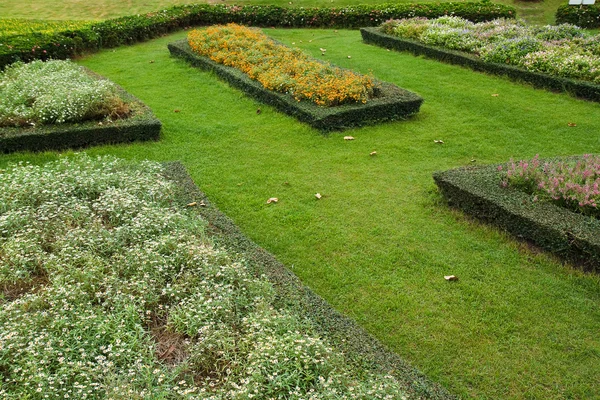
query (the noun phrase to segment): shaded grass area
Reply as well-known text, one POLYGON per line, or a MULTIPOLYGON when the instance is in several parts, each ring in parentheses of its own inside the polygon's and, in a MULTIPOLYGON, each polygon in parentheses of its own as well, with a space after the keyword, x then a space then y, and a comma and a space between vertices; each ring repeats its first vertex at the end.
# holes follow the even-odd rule
MULTIPOLYGON (((349 5, 368 4, 382 4, 391 2, 383 0, 295 0, 291 2, 287 1, 259 0, 126 0, 102 0, 91 2, 83 0, 63 0, 58 3, 52 0, 21 1, 17 0, 3 0, 0 4, 0 15, 4 18, 55 19, 104 19, 157 11, 163 8, 175 5, 198 3, 221 4, 275 4, 283 6, 304 7, 340 7, 349 5)), ((532 23, 539 24, 553 23, 556 10, 565 1, 561 0, 528 1, 500 0, 496 2, 517 7, 519 16, 532 23)), ((418 1, 410 0, 401 0, 400 3, 413 3, 418 1)), ((421 0, 417 2, 441 2, 437 0, 421 0)))
MULTIPOLYGON (((355 320, 401 356, 458 395, 482 398, 598 398, 600 365, 600 278, 571 269, 545 254, 533 250, 493 228, 477 223, 444 205, 430 176, 434 171, 470 164, 502 162, 511 158, 545 157, 596 152, 600 149, 598 105, 531 88, 457 67, 363 44, 357 31, 267 29, 267 33, 287 44, 293 43, 320 58, 320 47, 328 49, 326 59, 338 65, 375 76, 422 95, 426 99, 419 114, 409 120, 321 136, 317 131, 250 99, 208 73, 189 68, 184 62, 169 58, 166 43, 184 37, 182 33, 135 46, 102 52, 80 62, 119 84, 150 106, 164 125, 161 142, 99 147, 89 151, 93 154, 111 154, 132 159, 181 160, 206 195, 251 238, 271 252, 332 305, 355 320), (457 274, 459 282, 445 282, 443 275, 457 274), (265 204, 268 197, 279 197, 278 204, 265 204), (343 141, 344 134, 356 137, 354 141, 343 141), (320 201, 313 196, 318 192, 324 196, 320 201)), ((35 155, 16 154, 0 157, 0 166, 10 161, 25 160, 40 163, 57 157, 51 153, 35 155)))

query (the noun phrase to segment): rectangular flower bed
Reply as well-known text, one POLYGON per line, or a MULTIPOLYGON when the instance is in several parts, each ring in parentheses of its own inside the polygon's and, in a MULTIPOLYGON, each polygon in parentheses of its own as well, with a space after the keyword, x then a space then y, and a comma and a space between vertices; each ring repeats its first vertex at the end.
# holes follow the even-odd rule
POLYGON ((451 206, 458 208, 472 216, 498 226, 519 238, 531 241, 537 245, 581 266, 586 270, 600 272, 600 219, 578 213, 551 203, 539 201, 532 195, 512 187, 503 187, 497 165, 478 167, 465 167, 442 172, 436 172, 433 177, 442 194, 451 206))
POLYGON ((421 55, 444 62, 470 68, 474 70, 507 77, 513 80, 529 83, 536 87, 558 92, 566 92, 581 98, 593 101, 600 102, 600 85, 585 81, 550 75, 545 73, 531 71, 512 65, 493 62, 487 62, 474 55, 465 52, 447 49, 428 45, 415 40, 402 38, 384 33, 378 26, 374 28, 361 28, 361 34, 364 42, 399 51, 409 51, 416 55, 421 55))
MULTIPOLYGON (((260 82, 251 78, 247 73, 239 69, 216 62, 206 56, 200 55, 192 49, 187 40, 182 40, 168 45, 171 54, 186 60, 194 66, 214 72, 231 85, 242 90, 249 95, 323 131, 341 129, 384 121, 402 119, 418 112, 423 99, 415 94, 389 83, 372 80, 371 85, 364 90, 372 92, 366 97, 360 97, 355 91, 352 96, 329 99, 329 92, 321 93, 321 97, 312 101, 308 100, 322 87, 314 90, 306 89, 300 95, 300 90, 291 89, 286 93, 268 89, 269 83, 260 82), (319 105, 319 104, 331 102, 339 105, 327 106, 319 105)), ((354 77, 358 75, 338 68, 354 77)), ((253 70, 252 66, 244 68, 248 70, 253 70)), ((310 60, 324 65, 319 61, 310 60)))
POLYGON ((128 142, 138 140, 155 140, 159 138, 161 123, 142 102, 118 86, 87 70, 75 71, 73 69, 81 68, 64 61, 54 61, 57 65, 36 61, 38 66, 20 64, 27 68, 31 68, 42 74, 47 70, 58 74, 58 78, 52 77, 47 81, 39 82, 38 78, 45 75, 34 75, 25 78, 26 90, 18 84, 14 87, 9 87, 10 80, 20 79, 15 77, 17 73, 8 69, 5 73, 6 84, 0 92, 8 98, 23 97, 21 100, 0 102, 0 154, 18 151, 41 151, 83 147, 106 143, 128 142), (75 79, 73 73, 81 73, 88 82, 97 82, 99 86, 89 92, 73 94, 77 88, 63 90, 54 96, 51 92, 43 92, 44 86, 59 86, 61 80, 75 79), (88 102, 103 101, 100 92, 103 87, 108 87, 115 105, 111 115, 105 114, 94 108, 89 111, 82 111, 88 102), (66 65, 69 70, 61 70, 66 65))

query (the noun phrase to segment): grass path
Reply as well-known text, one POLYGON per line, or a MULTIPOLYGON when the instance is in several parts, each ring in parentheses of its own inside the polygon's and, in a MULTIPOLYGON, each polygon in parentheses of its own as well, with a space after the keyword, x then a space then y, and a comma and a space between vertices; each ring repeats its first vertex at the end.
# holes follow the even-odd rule
MULTIPOLYGON (((457 394, 465 397, 522 399, 599 398, 600 388, 600 278, 572 270, 549 256, 532 251, 497 230, 475 222, 443 205, 431 178, 432 171, 476 163, 502 162, 512 157, 550 156, 600 152, 598 104, 576 100, 566 95, 549 93, 456 67, 362 44, 357 31, 307 30, 267 30, 269 34, 288 44, 293 42, 320 58, 319 47, 326 48, 329 60, 419 93, 426 99, 421 111, 414 119, 323 136, 293 119, 251 100, 209 74, 195 70, 167 55, 166 44, 185 35, 181 33, 143 44, 101 52, 80 62, 118 83, 148 104, 165 125, 161 142, 91 148, 90 154, 113 154, 131 159, 181 160, 204 192, 253 239, 276 255, 306 283, 338 309, 352 317, 399 354, 457 394), (457 274, 459 282, 447 283, 443 275, 457 274), (279 197, 279 204, 265 205, 268 197, 279 197), (353 135, 357 140, 344 142, 343 135, 353 135), (313 195, 318 191, 325 197, 318 202, 313 195), (444 139, 445 145, 434 144, 434 139, 444 139)), ((53 153, 37 155, 0 155, 0 167, 10 161, 27 160, 37 163, 56 158, 53 153)))
MULTIPOLYGON (((362 4, 381 4, 387 2, 383 0, 293 0, 290 5, 290 1, 256 0, 99 0, 91 2, 84 0, 62 0, 58 2, 54 0, 1 0, 0 5, 0 17, 5 18, 53 19, 80 19, 84 20, 113 18, 121 16, 158 11, 162 8, 176 5, 205 2, 215 4, 278 4, 283 6, 306 7, 337 7, 362 4)), ((541 24, 553 23, 556 10, 559 5, 563 4, 565 0, 546 0, 541 2, 505 0, 497 0, 497 2, 516 7, 519 16, 532 23, 541 24)), ((399 2, 439 2, 436 0, 402 0, 399 2)))

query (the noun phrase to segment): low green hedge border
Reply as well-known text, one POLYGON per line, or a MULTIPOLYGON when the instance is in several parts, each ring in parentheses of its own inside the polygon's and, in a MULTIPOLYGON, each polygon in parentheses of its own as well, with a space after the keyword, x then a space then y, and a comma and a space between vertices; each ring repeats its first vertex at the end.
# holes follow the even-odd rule
MULTIPOLYGON (((0 153, 8 153, 22 151, 30 151, 37 152, 51 150, 74 149, 100 144, 152 140, 158 140, 162 124, 147 106, 138 99, 117 85, 120 97, 129 104, 133 111, 133 115, 125 119, 119 119, 109 123, 105 121, 91 121, 79 123, 66 123, 23 128, 11 127, 0 127, 0 153)), ((92 76, 101 77, 89 71, 92 76)))
POLYGON ((418 111, 423 101, 421 97, 413 93, 386 82, 377 82, 380 87, 378 97, 370 100, 365 104, 346 104, 334 107, 321 107, 309 101, 298 102, 291 96, 266 89, 258 82, 250 78, 244 73, 234 68, 222 65, 193 52, 186 39, 167 45, 173 56, 184 59, 196 67, 213 72, 232 86, 240 89, 250 96, 300 120, 322 131, 340 130, 351 127, 391 120, 404 119, 418 111))
POLYGON ((379 28, 361 28, 361 34, 364 42, 399 51, 407 51, 448 63, 467 67, 473 70, 508 77, 513 80, 530 83, 535 87, 547 89, 557 92, 566 92, 583 99, 600 102, 600 86, 589 82, 560 77, 556 77, 541 73, 533 72, 511 65, 486 62, 473 55, 465 53, 426 45, 417 41, 401 38, 383 33, 379 28))
POLYGON ((565 259, 573 262, 587 271, 600 272, 600 220, 574 212, 550 203, 533 201, 533 196, 513 188, 503 188, 500 184, 501 179, 496 165, 478 167, 467 167, 434 173, 433 178, 443 195, 451 206, 458 208, 472 216, 498 226, 519 238, 531 241, 537 245, 565 259))
POLYGON ((335 346, 356 362, 367 363, 368 367, 393 375, 406 387, 411 398, 439 400, 456 398, 440 385, 430 381, 427 377, 404 361, 396 354, 391 352, 352 320, 337 312, 323 299, 301 283, 301 281, 272 255, 247 238, 233 222, 210 203, 205 194, 200 191, 189 176, 184 166, 178 162, 166 163, 166 176, 177 182, 180 191, 179 196, 182 206, 195 202, 197 211, 208 223, 208 232, 215 242, 228 248, 249 262, 252 269, 258 274, 265 274, 276 290, 277 306, 289 308, 310 319, 322 335, 332 340, 335 346))
POLYGON ((475 22, 491 20, 498 18, 514 18, 516 14, 515 8, 499 4, 493 4, 488 0, 483 2, 410 4, 361 5, 336 8, 287 8, 270 5, 246 5, 242 6, 197 4, 176 6, 158 12, 112 19, 92 24, 85 28, 52 34, 35 33, 26 35, 17 35, 0 38, 0 68, 19 60, 26 61, 37 59, 66 59, 82 53, 146 40, 189 26, 220 24, 232 22, 253 26, 358 28, 362 26, 376 26, 391 18, 408 18, 418 16, 432 18, 448 15, 456 15, 475 22))
POLYGON ((586 5, 576 6, 565 4, 558 7, 555 15, 557 24, 569 23, 584 28, 593 29, 600 28, 600 6, 596 5, 586 5))

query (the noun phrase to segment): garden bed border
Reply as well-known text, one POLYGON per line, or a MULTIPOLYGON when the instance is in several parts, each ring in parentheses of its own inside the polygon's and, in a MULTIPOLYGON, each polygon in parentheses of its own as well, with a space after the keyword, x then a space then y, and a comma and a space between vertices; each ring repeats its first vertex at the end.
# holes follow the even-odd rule
MULTIPOLYGON (((135 114, 125 119, 117 119, 111 122, 97 120, 77 123, 67 123, 26 127, 0 127, 0 153, 8 153, 22 151, 30 151, 37 152, 51 150, 75 149, 94 145, 138 141, 155 140, 159 139, 162 125, 148 106, 119 86, 115 84, 119 97, 133 106, 135 114)), ((90 71, 86 69, 87 74, 98 79, 107 79, 90 71)))
POLYGON ((381 32, 379 28, 368 28, 360 28, 363 42, 399 51, 409 51, 416 55, 421 55, 444 62, 467 67, 473 70, 507 77, 513 80, 530 83, 537 88, 542 88, 557 92, 566 92, 583 99, 600 102, 600 86, 589 82, 553 76, 541 73, 529 71, 512 65, 488 62, 484 61, 473 55, 466 53, 427 45, 417 41, 394 36, 381 32))
MULTIPOLYGON (((527 240, 573 263, 587 271, 600 272, 600 220, 574 212, 550 203, 533 201, 533 196, 511 187, 503 188, 498 170, 499 165, 488 165, 476 167, 466 167, 433 173, 433 179, 450 206, 457 208, 469 215, 500 227, 518 238, 527 240)), ((507 164, 499 164, 506 169, 507 164)))
POLYGON ((265 88, 257 81, 251 79, 244 73, 234 68, 217 63, 206 57, 195 54, 185 39, 167 45, 173 56, 184 59, 196 67, 213 72, 232 86, 240 89, 248 95, 322 131, 337 130, 385 121, 403 119, 418 112, 423 100, 420 96, 387 82, 376 81, 382 96, 370 100, 365 104, 345 104, 334 107, 321 107, 309 101, 299 102, 290 95, 269 90, 265 88))
POLYGON ((301 315, 308 317, 314 324, 318 332, 332 341, 337 349, 342 351, 351 360, 361 363, 367 362, 370 368, 393 375, 407 390, 410 398, 438 400, 457 400, 457 397, 451 394, 443 387, 430 379, 387 348, 351 319, 341 314, 322 298, 301 282, 299 278, 271 254, 244 235, 236 224, 212 204, 205 194, 194 183, 183 164, 179 162, 165 162, 165 176, 177 183, 180 206, 194 209, 200 216, 208 222, 207 233, 218 246, 224 246, 242 257, 249 265, 252 271, 260 275, 264 273, 275 289, 277 306, 286 307, 301 315))

